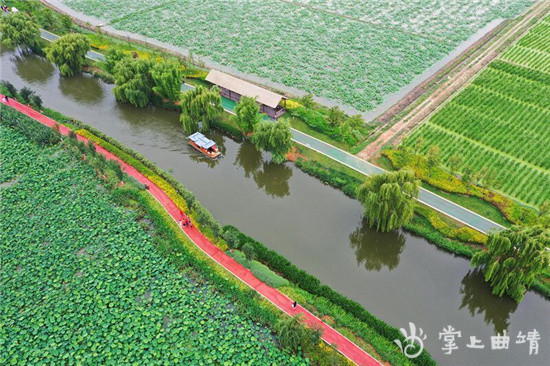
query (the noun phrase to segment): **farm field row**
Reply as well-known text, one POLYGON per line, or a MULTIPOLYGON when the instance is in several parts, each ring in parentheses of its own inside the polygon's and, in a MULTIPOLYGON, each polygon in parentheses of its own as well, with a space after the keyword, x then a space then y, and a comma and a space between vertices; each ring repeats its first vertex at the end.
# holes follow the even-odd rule
POLYGON ((463 90, 415 131, 411 135, 408 143, 413 144, 421 137, 424 142, 423 150, 425 154, 430 146, 437 145, 441 150, 443 160, 448 162, 451 156, 458 155, 462 157, 457 170, 464 171, 467 166, 475 171, 483 169, 495 175, 498 189, 515 198, 533 205, 539 205, 550 198, 550 147, 547 142, 550 138, 550 74, 545 72, 550 62, 538 65, 534 60, 538 60, 543 50, 550 43, 549 16, 542 21, 499 59, 494 61, 463 90))
POLYGON ((205 2, 186 0, 177 2, 156 0, 143 9, 128 1, 64 0, 66 4, 76 10, 110 21, 110 25, 118 29, 143 35, 190 50, 217 63, 229 66, 239 71, 335 100, 363 111, 372 109, 383 101, 385 96, 399 90, 481 28, 492 20, 514 16, 526 8, 532 1, 514 0, 503 2, 503 6, 493 6, 491 1, 480 1, 474 12, 466 0, 438 1, 439 8, 424 0, 407 4, 385 0, 366 2, 356 5, 347 0, 331 2, 319 1, 314 2, 273 0, 257 1, 229 1, 216 0, 205 2), (457 19, 454 14, 459 11, 464 15, 457 19))
POLYGON ((58 363, 62 360, 85 364, 146 364, 171 363, 194 364, 202 363, 305 364, 304 360, 281 351, 274 342, 272 333, 237 310, 237 306, 200 274, 192 270, 181 272, 156 250, 151 233, 151 224, 147 219, 139 221, 137 212, 117 205, 97 178, 93 168, 83 163, 74 155, 56 146, 41 148, 10 128, 2 126, 0 132, 2 210, 0 211, 1 273, 2 301, 0 305, 1 343, 0 364, 58 363))

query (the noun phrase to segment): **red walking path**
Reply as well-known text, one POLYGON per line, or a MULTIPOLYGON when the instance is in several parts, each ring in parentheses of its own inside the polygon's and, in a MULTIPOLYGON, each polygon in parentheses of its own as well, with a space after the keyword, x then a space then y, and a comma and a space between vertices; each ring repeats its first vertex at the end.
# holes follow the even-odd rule
MULTIPOLYGON (((291 316, 302 314, 303 321, 310 326, 321 328, 323 332, 322 339, 329 344, 336 345, 339 352, 358 365, 366 366, 381 365, 381 363, 341 334, 299 305, 294 309, 292 305, 293 301, 276 289, 269 286, 258 279, 247 269, 210 242, 196 227, 180 227, 187 236, 204 252, 215 261, 243 282, 256 291, 284 312, 291 316)), ((184 214, 183 218, 180 210, 167 194, 133 167, 123 161, 97 144, 96 149, 108 159, 117 161, 126 173, 140 182, 149 186, 149 191, 166 210, 176 222, 187 218, 184 214)), ((70 129, 45 116, 29 107, 11 99, 6 103, 2 95, 2 103, 11 107, 47 126, 52 128, 57 124, 62 135, 68 135, 70 129)), ((84 137, 78 135, 78 139, 87 142, 84 137)))

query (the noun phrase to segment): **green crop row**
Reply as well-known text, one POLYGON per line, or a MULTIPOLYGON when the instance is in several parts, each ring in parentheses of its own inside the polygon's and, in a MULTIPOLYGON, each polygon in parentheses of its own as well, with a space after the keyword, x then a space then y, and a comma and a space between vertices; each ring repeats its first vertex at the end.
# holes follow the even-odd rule
POLYGON ((492 187, 514 198, 532 205, 537 206, 550 199, 550 146, 547 142, 550 138, 550 77, 549 73, 550 55, 546 52, 550 39, 550 17, 546 17, 498 60, 493 61, 472 83, 432 116, 428 122, 423 124, 413 132, 407 142, 411 146, 415 146, 419 140, 423 143, 420 150, 425 153, 434 145, 439 146, 444 164, 448 166, 451 156, 460 156, 460 162, 452 169, 462 173, 469 169, 476 171, 486 170, 490 172, 493 183, 492 187), (540 68, 532 62, 522 62, 525 60, 546 60, 540 68))

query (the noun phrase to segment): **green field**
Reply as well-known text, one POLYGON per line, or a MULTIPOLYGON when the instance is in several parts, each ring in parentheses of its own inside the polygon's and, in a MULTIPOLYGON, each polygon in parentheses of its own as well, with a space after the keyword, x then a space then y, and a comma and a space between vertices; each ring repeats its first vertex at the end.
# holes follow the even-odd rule
POLYGON ((445 162, 455 153, 463 157, 457 170, 462 171, 467 166, 476 171, 485 168, 497 177, 496 188, 513 197, 529 204, 538 205, 550 198, 550 106, 550 17, 546 17, 516 44, 511 47, 499 60, 494 61, 468 86, 412 133, 408 141, 412 144, 421 136, 424 140, 424 153, 433 145, 439 145, 445 162))
MULTIPOLYGON (((304 360, 281 351, 276 345, 271 332, 252 320, 200 273, 190 268, 182 273, 157 250, 151 221, 134 210, 119 206, 97 178, 93 168, 81 161, 80 157, 56 145, 42 148, 32 143, 17 131, 3 125, 0 129, 1 170, 0 175, 1 210, 0 217, 1 268, 0 273, 0 364, 148 364, 307 364, 304 360)), ((3 119, 9 112, 3 107, 3 119)))
POLYGON ((217 63, 229 66, 239 71, 335 100, 363 111, 369 110, 380 104, 385 96, 397 91, 487 24, 496 19, 516 16, 531 4, 532 0, 478 0, 474 7, 469 0, 420 0, 412 2, 385 0, 366 1, 346 0, 248 0, 234 1, 214 0, 208 1, 186 0, 179 1, 155 0, 144 3, 127 0, 62 0, 71 8, 104 20, 112 27, 146 36, 193 51, 198 56, 205 56, 217 63))

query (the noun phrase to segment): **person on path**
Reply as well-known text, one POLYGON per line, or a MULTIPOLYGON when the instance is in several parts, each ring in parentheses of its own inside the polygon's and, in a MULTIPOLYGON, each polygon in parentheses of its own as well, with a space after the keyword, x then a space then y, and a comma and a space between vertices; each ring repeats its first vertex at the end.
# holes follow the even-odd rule
POLYGON ((5 100, 8 105, 9 101, 9 98, 6 94, 5 99, 5 100))
POLYGON ((292 308, 295 309, 297 305, 297 301, 294 301, 292 304, 292 308))

